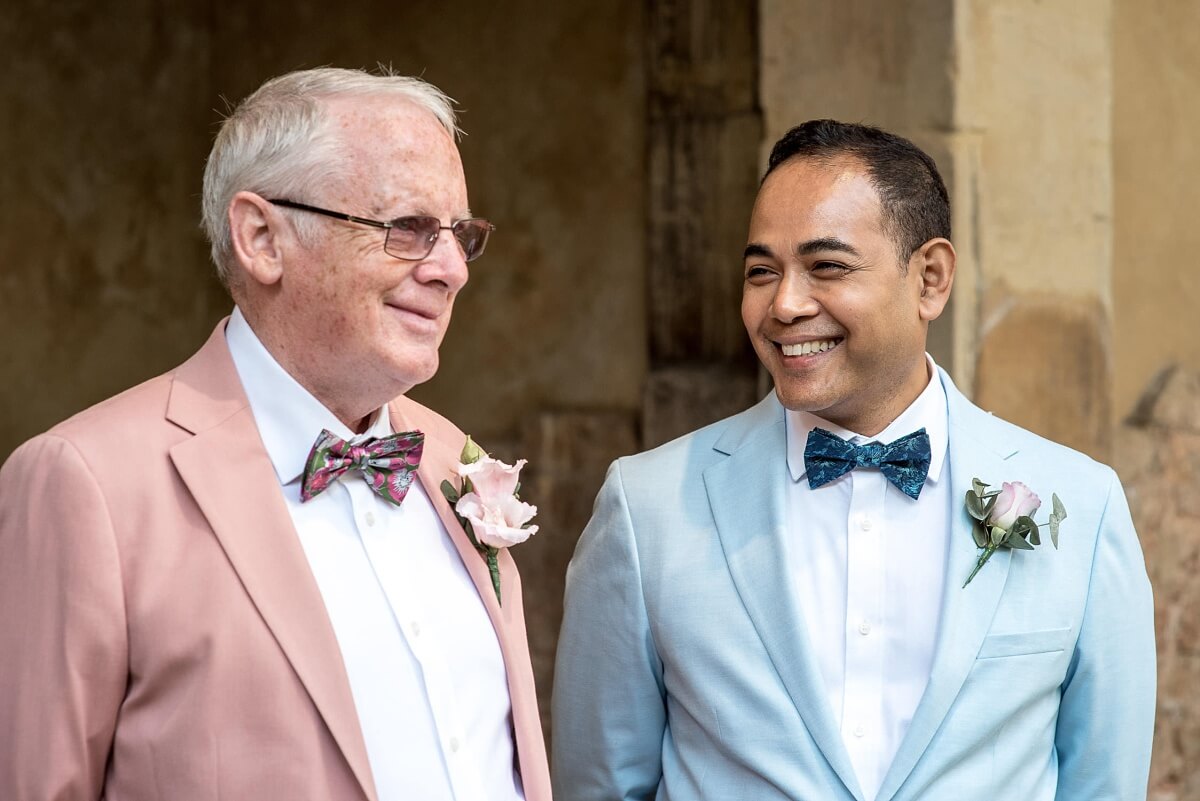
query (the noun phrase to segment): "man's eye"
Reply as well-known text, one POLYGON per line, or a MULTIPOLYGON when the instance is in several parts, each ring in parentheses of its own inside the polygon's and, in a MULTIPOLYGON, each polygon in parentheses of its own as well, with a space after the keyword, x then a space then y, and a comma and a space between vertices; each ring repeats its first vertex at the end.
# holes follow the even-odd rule
POLYGON ((746 269, 746 279, 762 278, 772 274, 772 271, 765 267, 755 265, 757 266, 751 266, 746 269))
POLYGON ((812 267, 813 272, 843 272, 849 269, 847 266, 836 262, 826 261, 816 262, 812 267))

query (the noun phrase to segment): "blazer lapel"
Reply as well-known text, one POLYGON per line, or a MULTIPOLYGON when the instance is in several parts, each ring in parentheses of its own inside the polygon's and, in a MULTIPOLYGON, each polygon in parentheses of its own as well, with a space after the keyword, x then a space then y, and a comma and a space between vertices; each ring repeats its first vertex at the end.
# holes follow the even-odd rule
POLYGON ((507 548, 499 550, 498 562, 503 603, 498 601, 484 557, 471 542, 441 490, 441 482, 448 479, 457 490, 460 483, 455 470, 466 436, 456 435, 453 441, 443 440, 431 433, 431 429, 443 429, 445 425, 429 425, 426 419, 429 413, 418 405, 406 399, 399 399, 389 405, 390 416, 395 430, 423 430, 426 434, 426 444, 417 476, 458 552, 495 630, 504 662, 513 715, 515 741, 526 798, 531 799, 549 799, 548 766, 537 707, 536 693, 525 625, 516 564, 507 548))
POLYGON ((864 798, 825 696, 819 667, 813 655, 785 555, 788 551, 785 500, 787 473, 785 427, 782 408, 772 395, 742 417, 745 427, 732 427, 714 447, 729 456, 704 470, 703 477, 721 542, 736 589, 759 636, 796 709, 832 768, 856 799, 864 798))
POLYGON ((339 648, 324 603, 293 525, 224 340, 224 320, 203 348, 176 372, 167 417, 195 435, 171 448, 169 456, 211 527, 251 599, 304 686, 370 801, 375 801, 376 793, 361 730, 339 648))
POLYGON ((1016 453, 1012 449, 997 448, 1003 439, 987 436, 995 422, 961 395, 943 371, 942 375, 948 403, 951 511, 947 567, 938 636, 930 679, 911 723, 877 796, 880 801, 888 800, 901 788, 941 725, 966 680, 998 608, 1008 575, 1012 551, 998 549, 967 587, 962 587, 981 553, 973 540, 970 518, 965 509, 965 497, 973 477, 994 485, 1007 478, 1005 460, 1016 453))

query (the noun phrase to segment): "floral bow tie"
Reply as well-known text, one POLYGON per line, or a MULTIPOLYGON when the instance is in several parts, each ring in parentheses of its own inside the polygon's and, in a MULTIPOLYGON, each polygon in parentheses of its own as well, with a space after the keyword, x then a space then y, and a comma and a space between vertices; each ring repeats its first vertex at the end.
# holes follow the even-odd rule
POLYGON ((379 496, 397 506, 402 503, 412 482, 423 452, 424 433, 417 431, 404 432, 381 438, 372 438, 356 443, 349 443, 324 429, 313 446, 307 459, 301 487, 301 501, 306 502, 322 492, 348 471, 356 469, 379 496))
POLYGON ((919 498, 931 461, 931 451, 929 438, 924 428, 886 444, 870 442, 857 446, 819 427, 810 430, 804 454, 804 460, 810 488, 817 488, 838 478, 856 467, 877 467, 890 482, 913 499, 919 498))

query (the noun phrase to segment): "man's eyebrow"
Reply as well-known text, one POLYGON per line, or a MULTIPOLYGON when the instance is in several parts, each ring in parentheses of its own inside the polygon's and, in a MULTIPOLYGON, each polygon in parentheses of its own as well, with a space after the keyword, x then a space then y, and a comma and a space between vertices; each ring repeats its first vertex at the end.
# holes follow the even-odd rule
POLYGON ((819 252, 832 251, 845 253, 856 256, 861 254, 850 244, 835 237, 824 237, 806 241, 797 245, 796 254, 802 256, 809 255, 819 252))
POLYGON ((749 243, 744 250, 744 259, 754 257, 772 258, 774 255, 770 249, 764 245, 756 243, 749 243))

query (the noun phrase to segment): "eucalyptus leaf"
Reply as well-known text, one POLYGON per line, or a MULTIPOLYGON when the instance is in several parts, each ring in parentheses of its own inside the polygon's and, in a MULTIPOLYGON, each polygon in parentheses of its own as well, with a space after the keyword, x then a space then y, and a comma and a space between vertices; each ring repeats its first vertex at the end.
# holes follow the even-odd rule
POLYGON ((1067 511, 1056 494, 1052 493, 1052 507, 1053 509, 1052 516, 1060 521, 1067 517, 1067 511))
POLYGON ((972 483, 973 491, 978 495, 982 496, 986 492, 988 485, 984 483, 977 478, 973 478, 972 483))
POLYGON ((1060 521, 1058 517, 1052 515, 1049 522, 1052 544, 1056 550, 1058 547, 1059 531, 1060 521))
POLYGON ((1034 550, 1034 546, 1020 536, 1010 536, 1005 544, 1010 548, 1022 550, 1034 550))
POLYGON ((440 488, 444 496, 451 505, 456 504, 459 499, 458 493, 447 479, 441 482, 440 488))
POLYGON ((987 516, 984 503, 974 491, 967 491, 965 498, 965 503, 968 514, 976 520, 981 521, 985 520, 987 516))
POLYGON ((998 489, 994 489, 989 491, 982 494, 983 499, 995 497, 1001 494, 1002 490, 998 489))
POLYGON ((1003 543, 1008 533, 1004 530, 996 526, 992 526, 990 533, 990 539, 993 546, 998 547, 1003 543))
POLYGON ((1017 519, 1017 524, 1022 525, 1022 532, 1028 532, 1028 538, 1035 545, 1040 543, 1040 534, 1038 525, 1030 516, 1022 516, 1017 519))
POLYGON ((973 520, 972 531, 973 537, 977 547, 982 548, 986 547, 988 543, 988 534, 985 526, 981 521, 973 520))

